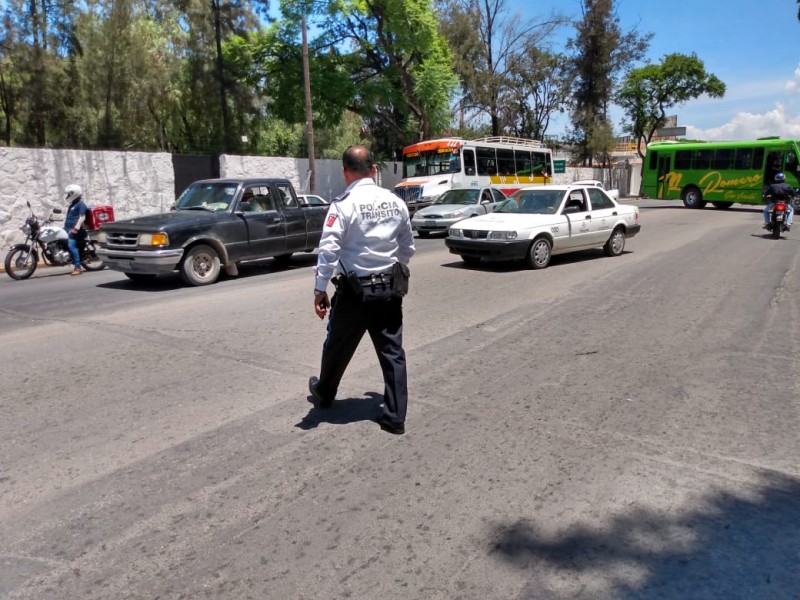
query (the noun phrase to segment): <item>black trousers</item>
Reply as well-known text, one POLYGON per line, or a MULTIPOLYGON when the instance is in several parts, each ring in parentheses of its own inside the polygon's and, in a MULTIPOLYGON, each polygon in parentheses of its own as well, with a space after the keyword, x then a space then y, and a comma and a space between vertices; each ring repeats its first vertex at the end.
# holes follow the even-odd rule
POLYGON ((402 298, 382 300, 365 301, 346 291, 337 291, 332 298, 327 337, 324 343, 318 390, 323 397, 334 399, 343 375, 365 332, 369 334, 377 354, 384 378, 384 402, 385 412, 392 422, 405 423, 407 407, 407 375, 405 355, 402 345, 402 298))

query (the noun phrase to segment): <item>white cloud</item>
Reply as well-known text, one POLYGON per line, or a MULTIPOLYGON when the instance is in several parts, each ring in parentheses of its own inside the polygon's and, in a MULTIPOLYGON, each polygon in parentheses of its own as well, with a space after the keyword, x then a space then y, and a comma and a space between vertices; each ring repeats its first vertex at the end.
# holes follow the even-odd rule
MULTIPOLYGON (((718 127, 702 129, 688 124, 686 137, 690 139, 700 139, 709 141, 728 140, 744 140, 770 136, 779 136, 783 138, 800 139, 800 115, 796 114, 792 115, 787 114, 785 106, 781 103, 776 103, 775 108, 763 114, 755 114, 748 112, 739 112, 728 122, 718 127)), ((797 83, 800 85, 800 78, 797 83)))
POLYGON ((786 91, 790 93, 796 93, 800 92, 800 66, 794 70, 794 78, 786 82, 785 87, 786 91))

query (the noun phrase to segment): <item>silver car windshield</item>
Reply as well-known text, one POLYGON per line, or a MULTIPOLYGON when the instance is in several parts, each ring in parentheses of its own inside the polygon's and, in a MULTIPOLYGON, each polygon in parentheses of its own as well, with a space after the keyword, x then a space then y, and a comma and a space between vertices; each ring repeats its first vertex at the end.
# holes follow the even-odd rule
POLYGON ((504 213, 543 214, 555 214, 559 206, 563 196, 563 192, 554 190, 519 190, 512 195, 500 206, 494 211, 504 213))
POLYGON ((233 199, 238 186, 237 184, 213 182, 215 183, 205 183, 192 185, 186 189, 176 202, 176 208, 179 210, 205 210, 214 211, 227 210, 233 199))
POLYGON ((434 205, 468 205, 477 204, 480 192, 478 189, 459 189, 457 190, 450 190, 444 193, 433 202, 434 205))

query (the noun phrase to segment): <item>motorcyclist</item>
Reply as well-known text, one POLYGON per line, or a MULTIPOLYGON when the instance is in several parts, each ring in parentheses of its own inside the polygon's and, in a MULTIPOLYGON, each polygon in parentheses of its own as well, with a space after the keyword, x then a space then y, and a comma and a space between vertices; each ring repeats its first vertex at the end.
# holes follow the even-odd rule
POLYGON ((68 234, 68 245, 73 264, 73 268, 71 275, 80 275, 83 271, 80 260, 80 253, 78 247, 78 238, 83 232, 81 230, 88 207, 84 202, 82 196, 82 188, 76 184, 70 184, 65 187, 66 201, 70 203, 67 212, 65 220, 64 227, 68 234))
POLYGON ((767 203, 763 211, 764 219, 764 229, 771 230, 770 217, 770 211, 773 207, 776 200, 784 200, 787 205, 787 214, 785 224, 785 228, 788 232, 792 226, 794 209, 791 202, 796 192, 785 182, 785 175, 781 172, 777 172, 774 177, 774 182, 767 187, 764 195, 767 203))

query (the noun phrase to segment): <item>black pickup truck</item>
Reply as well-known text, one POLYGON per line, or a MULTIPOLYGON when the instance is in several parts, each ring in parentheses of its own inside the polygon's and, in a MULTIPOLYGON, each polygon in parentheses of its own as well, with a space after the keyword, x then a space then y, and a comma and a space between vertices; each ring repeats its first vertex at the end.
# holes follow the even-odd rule
POLYGON ((98 255, 108 268, 122 272, 133 281, 143 281, 177 270, 186 283, 197 286, 216 282, 223 267, 230 276, 238 274, 237 264, 243 261, 272 257, 280 261, 287 261, 294 252, 309 252, 318 246, 328 206, 306 206, 299 201, 290 180, 270 178, 201 180, 191 184, 178 199, 170 212, 117 221, 102 226, 98 234, 98 255))

